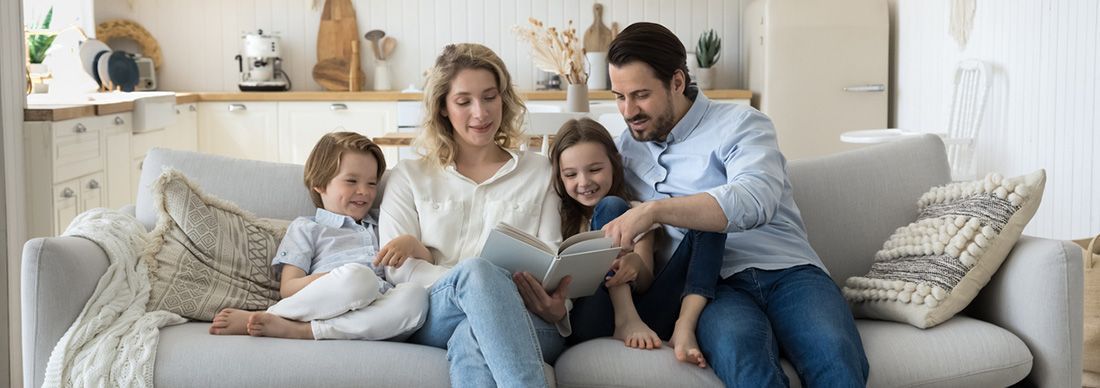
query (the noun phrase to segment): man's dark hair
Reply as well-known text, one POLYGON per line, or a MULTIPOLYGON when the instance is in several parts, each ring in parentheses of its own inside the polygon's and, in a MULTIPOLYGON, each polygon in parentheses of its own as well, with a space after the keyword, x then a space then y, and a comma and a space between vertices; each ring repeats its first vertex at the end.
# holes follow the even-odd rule
POLYGON ((652 68, 658 78, 664 85, 669 86, 674 75, 677 70, 682 71, 686 85, 683 94, 693 100, 699 91, 691 81, 686 62, 686 49, 679 39, 667 28, 659 24, 648 22, 639 22, 627 26, 609 45, 608 60, 609 64, 620 67, 636 61, 645 63, 652 68))

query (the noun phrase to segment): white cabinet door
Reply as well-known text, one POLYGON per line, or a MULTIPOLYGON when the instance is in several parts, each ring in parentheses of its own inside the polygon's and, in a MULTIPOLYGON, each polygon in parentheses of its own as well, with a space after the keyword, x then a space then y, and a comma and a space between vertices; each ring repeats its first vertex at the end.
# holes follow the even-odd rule
POLYGON ((238 158, 268 161, 278 161, 278 129, 277 102, 235 102, 231 103, 210 102, 199 104, 199 151, 209 153, 238 158))
MULTIPOLYGON (((317 141, 326 133, 337 131, 348 131, 360 133, 370 138, 381 136, 388 133, 397 131, 397 102, 280 102, 278 107, 279 113, 279 139, 280 149, 279 160, 283 162, 303 164, 317 141)), ((387 155, 388 165, 397 162, 387 155)), ((395 153, 392 158, 397 158, 395 153)))
MULTIPOLYGON (((80 189, 80 183, 79 179, 75 179, 59 183, 53 186, 53 212, 52 217, 53 221, 52 234, 54 236, 60 235, 68 226, 78 213, 78 197, 80 189)), ((37 216, 35 215, 29 214, 29 216, 37 216)))
POLYGON ((167 128, 168 142, 163 147, 188 151, 198 151, 198 103, 190 103, 188 104, 181 104, 176 106, 177 114, 177 120, 175 124, 167 128))
POLYGON ((80 188, 78 196, 78 212, 83 212, 92 209, 104 206, 104 198, 103 194, 104 188, 104 174, 94 174, 81 178, 79 181, 80 188))
POLYGON ((105 169, 106 181, 100 178, 98 184, 105 186, 106 201, 100 206, 116 209, 133 202, 131 196, 131 172, 130 159, 132 135, 131 122, 120 117, 115 122, 115 127, 103 130, 103 144, 105 148, 105 169))

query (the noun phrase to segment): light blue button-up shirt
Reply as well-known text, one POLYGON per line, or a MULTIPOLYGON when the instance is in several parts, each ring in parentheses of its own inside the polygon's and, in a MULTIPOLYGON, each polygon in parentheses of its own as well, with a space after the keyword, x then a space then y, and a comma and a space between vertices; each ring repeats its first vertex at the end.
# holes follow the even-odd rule
MULTIPOLYGON (((727 237, 721 274, 724 278, 748 268, 773 270, 811 263, 825 270, 819 258, 810 246, 800 214, 795 202, 786 169, 786 161, 778 148, 774 126, 768 117, 748 105, 713 103, 700 92, 687 113, 675 126, 664 142, 638 142, 625 130, 617 143, 624 159, 626 183, 642 201, 685 196, 706 192, 717 200, 728 221, 726 228, 727 237)), ((657 257, 668 259, 685 236, 685 229, 666 226, 667 238, 657 238, 657 257)))
POLYGON ((384 293, 394 286, 386 281, 384 271, 371 265, 379 250, 377 231, 377 224, 369 215, 360 223, 348 216, 334 213, 318 207, 315 217, 299 217, 290 224, 274 258, 272 264, 277 274, 281 276, 282 265, 292 265, 303 270, 308 274, 327 272, 349 263, 360 263, 372 268, 381 280, 380 291, 384 293))

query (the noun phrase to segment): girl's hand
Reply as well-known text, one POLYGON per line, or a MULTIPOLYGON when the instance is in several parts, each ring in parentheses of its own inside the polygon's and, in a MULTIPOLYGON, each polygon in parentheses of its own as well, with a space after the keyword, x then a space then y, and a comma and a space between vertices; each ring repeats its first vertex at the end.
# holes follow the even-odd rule
MULTIPOLYGON (((401 235, 391 241, 377 253, 373 265, 377 268, 384 266, 400 267, 410 257, 417 257, 417 253, 421 253, 426 250, 416 238, 410 235, 401 235)), ((424 257, 425 261, 431 262, 431 257, 424 257)))
POLYGON ((614 260, 610 269, 614 271, 614 275, 606 277, 605 286, 609 288, 623 284, 627 284, 636 280, 640 270, 644 268, 641 257, 637 253, 629 252, 614 260))
POLYGON ((529 273, 513 273, 513 280, 528 310, 534 313, 547 322, 556 323, 564 319, 567 313, 565 305, 567 287, 571 282, 571 276, 564 277, 552 295, 547 294, 540 282, 529 273))

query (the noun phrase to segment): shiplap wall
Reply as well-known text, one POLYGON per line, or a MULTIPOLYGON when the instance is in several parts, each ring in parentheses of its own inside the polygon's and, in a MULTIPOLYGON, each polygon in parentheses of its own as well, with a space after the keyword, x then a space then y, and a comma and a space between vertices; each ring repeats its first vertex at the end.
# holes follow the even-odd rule
POLYGON ((1100 6, 1093 0, 1012 0, 978 1, 970 42, 962 49, 948 36, 950 0, 896 0, 894 7, 893 105, 895 122, 898 127, 929 130, 946 127, 953 70, 956 62, 965 58, 978 58, 992 65, 993 74, 983 122, 977 141, 977 162, 979 171, 997 171, 1007 176, 1027 173, 1040 168, 1048 170, 1046 189, 1041 206, 1024 233, 1053 238, 1077 238, 1100 233, 1100 152, 1098 83, 1100 46, 1100 6))
MULTIPOLYGON (((165 63, 157 73, 163 90, 235 91, 239 75, 235 57, 240 51, 241 32, 259 30, 280 32, 285 68, 294 84, 293 90, 321 90, 310 75, 316 60, 316 39, 323 1, 313 10, 311 0, 193 0, 134 0, 132 8, 127 0, 97 0, 95 6, 97 22, 120 18, 133 20, 143 24, 158 41, 162 49, 165 63)), ((521 89, 535 89, 538 73, 530 61, 528 44, 519 42, 511 30, 514 25, 526 25, 530 16, 554 26, 563 26, 572 19, 580 36, 593 22, 592 0, 354 0, 360 34, 379 28, 399 41, 394 56, 389 60, 394 88, 405 88, 409 83, 422 84, 422 73, 429 67, 444 45, 455 42, 479 42, 487 45, 502 57, 521 89)), ((722 37, 722 51, 715 88, 734 88, 740 86, 740 13, 742 0, 604 0, 604 24, 610 26, 614 20, 623 28, 634 21, 654 21, 669 27, 692 52, 701 32, 713 27, 722 37)), ((363 65, 369 90, 373 81, 372 69, 375 62, 364 39, 363 65)))

